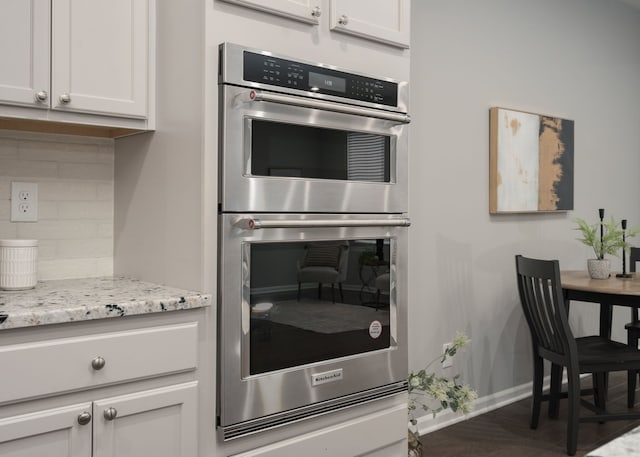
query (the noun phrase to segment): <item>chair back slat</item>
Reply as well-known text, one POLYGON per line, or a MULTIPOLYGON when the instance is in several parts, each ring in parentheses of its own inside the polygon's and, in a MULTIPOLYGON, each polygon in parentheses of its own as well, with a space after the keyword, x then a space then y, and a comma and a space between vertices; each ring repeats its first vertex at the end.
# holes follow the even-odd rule
POLYGON ((575 347, 575 341, 568 323, 567 314, 561 287, 559 264, 557 260, 542 260, 526 258, 518 255, 516 259, 516 267, 521 305, 527 322, 530 329, 533 343, 537 347, 558 355, 568 357, 571 350, 571 342, 575 347))
MULTIPOLYGON (((640 247, 631 247, 629 251, 629 272, 636 272, 636 263, 640 261, 640 247)), ((637 322, 639 319, 638 312, 638 308, 631 308, 631 318, 632 322, 637 322)))

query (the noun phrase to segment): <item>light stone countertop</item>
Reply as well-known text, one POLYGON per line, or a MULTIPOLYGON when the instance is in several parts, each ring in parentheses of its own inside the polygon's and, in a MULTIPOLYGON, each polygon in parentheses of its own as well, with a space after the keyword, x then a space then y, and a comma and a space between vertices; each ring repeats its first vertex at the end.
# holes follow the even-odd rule
POLYGON ((632 430, 604 445, 592 451, 585 456, 587 457, 632 457, 640 455, 640 427, 637 427, 632 430))
POLYGON ((101 277, 97 278, 39 281, 34 289, 18 291, 10 291, 0 290, 0 330, 7 329, 99 319, 198 308, 211 305, 211 295, 154 284, 137 280, 113 277, 101 277))

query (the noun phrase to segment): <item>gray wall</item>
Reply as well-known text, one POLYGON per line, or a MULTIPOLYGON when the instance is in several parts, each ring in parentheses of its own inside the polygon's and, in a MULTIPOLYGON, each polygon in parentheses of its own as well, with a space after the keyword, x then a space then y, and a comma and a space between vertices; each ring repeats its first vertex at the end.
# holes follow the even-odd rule
MULTIPOLYGON (((410 367, 416 370, 435 357, 457 330, 466 332, 473 341, 465 354, 456 359, 453 370, 480 393, 478 409, 528 393, 531 376, 529 335, 518 304, 514 266, 514 254, 559 259, 563 269, 584 269, 593 252, 578 242, 573 219, 578 216, 595 221, 600 206, 610 215, 628 219, 631 225, 640 224, 640 178, 640 11, 610 0, 429 0, 412 2, 412 121, 410 133, 410 212, 413 224, 410 230, 410 367), (497 106, 567 118, 575 121, 575 210, 564 214, 488 215, 489 107, 497 106)), ((572 307, 572 323, 577 334, 595 331, 596 307, 588 303, 572 307)), ((629 313, 617 312, 614 324, 617 338, 626 338, 621 328, 629 313)), ((612 266, 620 269, 621 260, 613 257, 612 266)))

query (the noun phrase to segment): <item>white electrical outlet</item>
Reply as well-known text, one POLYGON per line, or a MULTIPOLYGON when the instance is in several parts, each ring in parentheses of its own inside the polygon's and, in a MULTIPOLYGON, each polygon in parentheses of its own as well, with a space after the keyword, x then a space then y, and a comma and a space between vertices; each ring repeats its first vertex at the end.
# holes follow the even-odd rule
POLYGON ((37 183, 13 182, 11 184, 11 222, 36 222, 38 219, 38 194, 37 183))
MULTIPOLYGON (((452 365, 452 359, 451 357, 447 357, 442 363, 442 368, 450 368, 452 365)), ((450 345, 450 343, 445 343, 444 345, 443 343, 443 348, 442 353, 444 354, 448 349, 450 345)))

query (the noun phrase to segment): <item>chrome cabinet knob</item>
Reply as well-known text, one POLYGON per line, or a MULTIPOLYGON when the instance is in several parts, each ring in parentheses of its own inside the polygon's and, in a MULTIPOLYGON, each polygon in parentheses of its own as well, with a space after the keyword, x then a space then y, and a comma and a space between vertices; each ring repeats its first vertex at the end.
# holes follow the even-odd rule
POLYGON ((59 98, 60 103, 65 104, 66 104, 70 103, 71 99, 70 95, 68 93, 64 93, 60 95, 59 98))
POLYGON ((322 9, 318 6, 317 6, 315 7, 314 7, 311 13, 312 16, 318 18, 316 17, 320 17, 322 13, 321 10, 322 9))
POLYGON ((77 420, 77 421, 80 425, 84 425, 88 424, 91 420, 92 417, 90 413, 86 411, 83 411, 82 413, 78 415, 77 420))
POLYGON ((341 25, 347 25, 349 21, 348 16, 344 15, 341 15, 339 19, 338 18, 338 23, 341 25))
POLYGON ((112 407, 105 409, 103 415, 105 419, 106 420, 111 421, 115 419, 117 415, 117 410, 114 408, 112 407))
POLYGON ((35 96, 36 101, 44 102, 45 101, 48 99, 48 93, 45 91, 43 90, 36 93, 35 96))
POLYGON ((106 362, 104 358, 100 356, 98 356, 91 361, 91 365, 94 370, 100 370, 105 366, 106 362))

